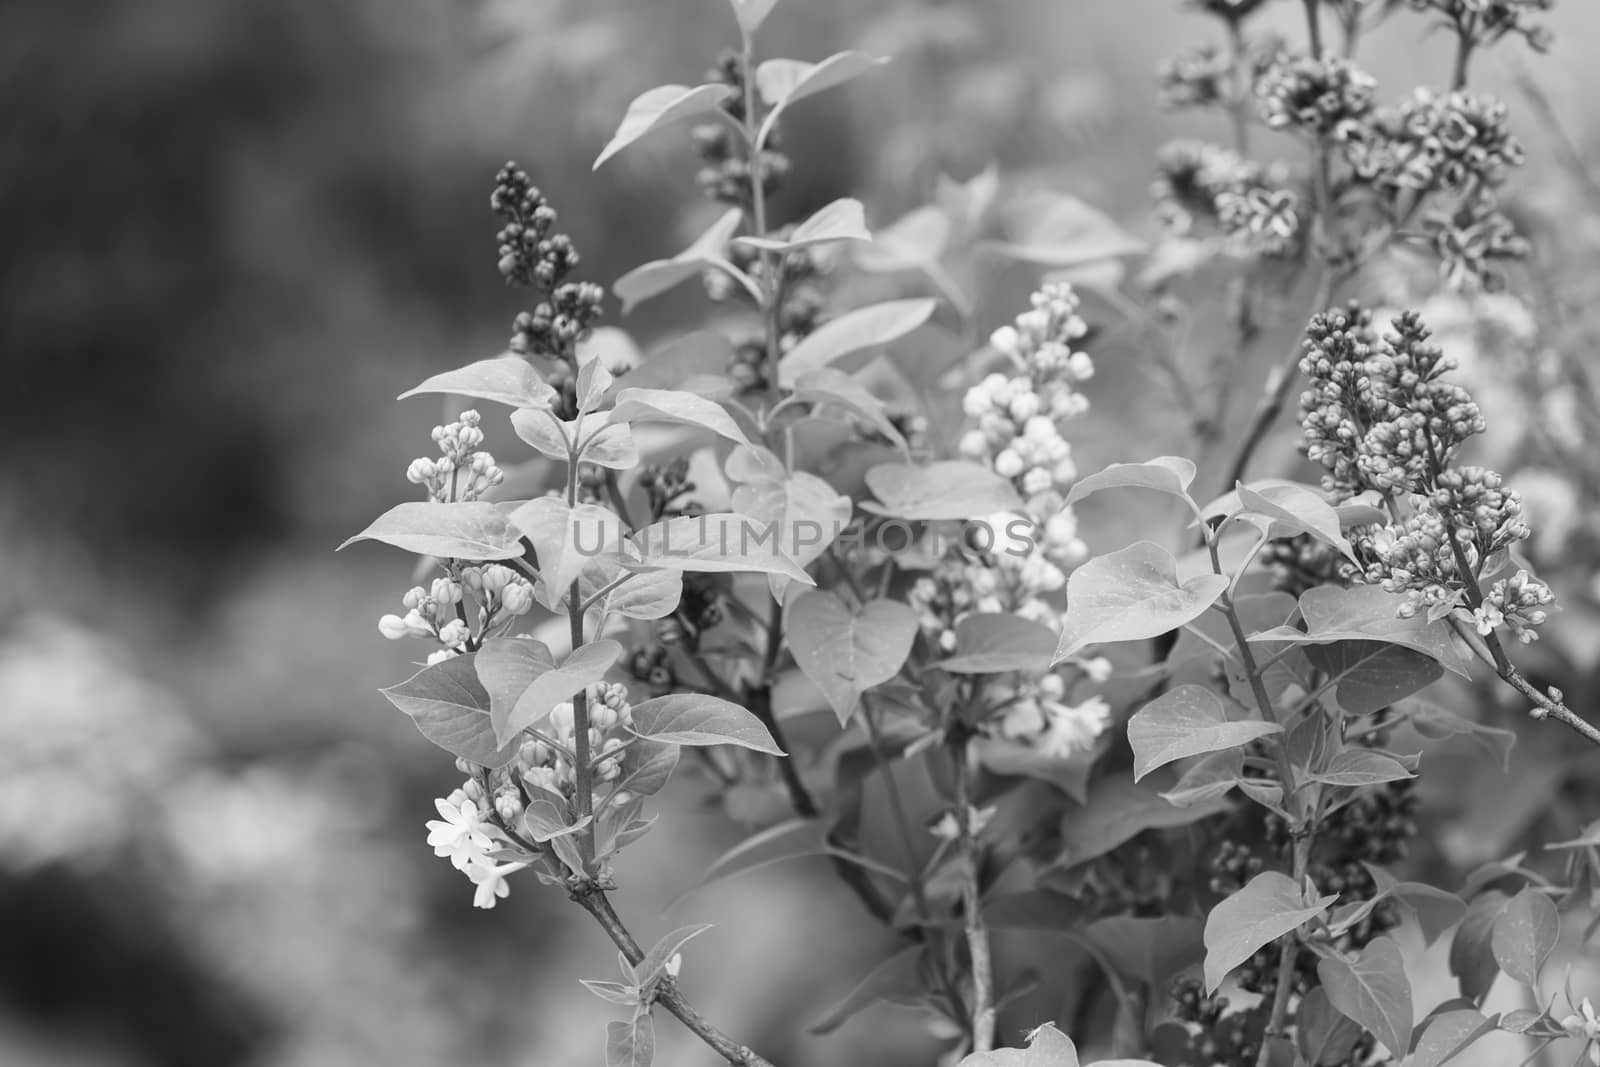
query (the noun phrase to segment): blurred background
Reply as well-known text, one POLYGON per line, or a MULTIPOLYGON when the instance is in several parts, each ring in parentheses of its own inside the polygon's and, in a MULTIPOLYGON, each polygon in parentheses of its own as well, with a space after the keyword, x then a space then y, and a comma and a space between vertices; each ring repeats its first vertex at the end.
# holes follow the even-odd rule
MULTIPOLYGON (((581 276, 608 283, 635 264, 676 250, 703 219, 687 137, 664 133, 593 176, 589 165, 633 95, 662 81, 692 83, 735 38, 725 0, 74 0, 0 5, 0 440, 0 1063, 11 1065, 597 1065, 609 1010, 574 981, 614 972, 606 941, 556 894, 525 884, 493 912, 473 911, 467 884, 423 844, 423 823, 460 776, 375 690, 407 676, 414 650, 381 640, 375 622, 411 583, 408 559, 376 546, 332 550, 388 505, 414 496, 402 475, 440 413, 429 401, 391 399, 429 373, 501 352, 524 297, 499 281, 488 195, 495 169, 516 158, 548 193, 585 255, 581 276)), ((1147 231, 1152 156, 1171 135, 1221 132, 1154 106, 1159 59, 1213 31, 1174 0, 786 0, 765 31, 764 52, 813 59, 850 45, 899 57, 872 82, 807 103, 785 125, 796 173, 780 207, 787 217, 841 195, 860 195, 879 224, 927 200, 940 172, 966 178, 991 162, 1072 193, 1147 231)), ((672 791, 662 826, 624 859, 622 907, 644 940, 689 921, 717 921, 685 978, 706 1013, 784 1065, 929 1064, 937 1047, 912 1019, 877 1010, 823 1039, 802 1034, 889 943, 824 866, 787 865, 674 902, 742 831, 689 780, 672 791)), ((1510 186, 1567 236, 1562 268, 1586 284, 1596 248, 1594 209, 1551 162, 1587 150, 1600 10, 1569 0, 1548 18, 1557 44, 1543 59, 1512 43, 1482 62, 1486 84, 1503 88, 1534 161, 1510 186), (1534 72, 1564 133, 1526 108, 1513 83, 1517 63, 1534 72)), ((1507 787, 1493 813, 1471 796, 1445 797, 1461 864, 1497 854, 1535 827, 1569 779, 1552 771, 1532 790, 1507 787)), ((1092 461, 1153 453, 1140 372, 1108 367, 1082 451, 1092 461)), ((1401 19, 1363 53, 1389 97, 1447 74, 1446 44, 1401 19)), ((646 345, 700 310, 693 298, 646 307, 621 324, 646 345)), ((673 1027, 661 1026, 661 1064, 710 1062, 673 1027)), ((982 313, 990 327, 1013 313, 1026 281, 982 313)), ((1586 548, 1573 577, 1587 583, 1597 556, 1586 548)), ((1576 643, 1600 644, 1588 618, 1576 643)))

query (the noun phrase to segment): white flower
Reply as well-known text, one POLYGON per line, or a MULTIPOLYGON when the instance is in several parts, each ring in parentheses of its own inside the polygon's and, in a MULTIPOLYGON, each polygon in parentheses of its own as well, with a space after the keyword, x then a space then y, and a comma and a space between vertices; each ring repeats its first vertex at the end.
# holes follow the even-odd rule
POLYGON ((1014 356, 1018 353, 1019 341, 1018 331, 1013 326, 1003 326, 993 332, 990 338, 990 344, 999 353, 1008 356, 1014 356))
POLYGON ((1024 461, 1017 452, 1008 448, 999 453, 995 458, 993 466, 996 473, 1006 478, 1013 478, 1022 473, 1025 467, 1024 461))
POLYGON ((505 864, 476 863, 464 870, 476 886, 473 903, 475 908, 492 909, 498 900, 507 897, 509 893, 507 877, 528 867, 528 862, 513 862, 505 864))
POLYGON ((1076 752, 1088 749, 1109 723, 1111 712, 1110 706, 1100 697, 1095 696, 1075 706, 1049 701, 1041 702, 1041 708, 1047 721, 1047 726, 1038 743, 1039 750, 1045 755, 1063 759, 1076 752))
POLYGON ((455 867, 465 870, 470 865, 481 861, 493 843, 486 832, 482 814, 472 800, 452 794, 452 798, 435 800, 435 805, 443 821, 431 820, 426 823, 429 834, 427 840, 437 856, 449 858, 455 867))
POLYGON ((390 640, 399 640, 410 636, 410 631, 403 619, 396 615, 388 614, 383 616, 379 621, 378 627, 381 635, 390 640))

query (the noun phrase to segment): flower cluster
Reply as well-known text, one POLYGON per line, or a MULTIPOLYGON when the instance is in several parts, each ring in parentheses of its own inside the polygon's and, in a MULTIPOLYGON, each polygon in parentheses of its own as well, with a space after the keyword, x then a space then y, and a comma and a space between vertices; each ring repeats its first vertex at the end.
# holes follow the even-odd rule
POLYGON ((1340 501, 1370 489, 1387 496, 1423 491, 1430 474, 1448 462, 1461 442, 1485 428, 1477 406, 1463 389, 1441 379, 1454 366, 1438 346, 1428 343, 1428 331, 1416 313, 1407 313, 1394 320, 1395 335, 1379 338, 1371 327, 1371 314, 1353 305, 1350 309, 1316 315, 1309 325, 1300 369, 1311 385, 1301 396, 1302 451, 1327 470, 1322 485, 1340 501))
MULTIPOLYGON (((913 585, 907 600, 918 613, 923 633, 944 653, 957 651, 954 625, 971 613, 1011 613, 1059 630, 1061 613, 1048 599, 1064 587, 1067 572, 1088 554, 1064 498, 1078 471, 1057 423, 1085 412, 1088 402, 1078 388, 1095 370, 1089 355, 1072 347, 1088 333, 1074 293, 1067 285, 1049 284, 1033 295, 1030 309, 993 334, 990 345, 1011 364, 1011 373, 993 373, 967 392, 963 404, 971 427, 959 443, 963 456, 984 463, 1011 482, 1023 500, 1023 512, 988 517, 989 544, 949 556, 913 585), (995 546, 1012 540, 1010 527, 1021 519, 1033 528, 1024 551, 993 552, 995 546)), ((1017 684, 994 728, 1009 740, 1027 739, 1050 756, 1062 758, 1091 744, 1106 724, 1109 708, 1095 698, 1076 705, 1065 703, 1065 684, 1059 674, 1017 684)))
POLYGON ((406 472, 407 481, 427 489, 430 501, 443 503, 479 500, 485 492, 503 481, 504 475, 491 454, 481 449, 484 438, 478 412, 469 410, 462 413, 456 421, 433 428, 432 436, 441 453, 440 457, 421 457, 412 461, 406 472))
POLYGON ((485 791, 477 780, 470 779, 445 798, 436 800, 435 805, 441 819, 427 821, 428 842, 437 856, 449 859, 453 866, 467 875, 475 886, 474 907, 489 909, 509 894, 507 876, 529 867, 527 859, 511 859, 507 862, 496 862, 519 853, 490 820, 485 791))
POLYGON ((744 208, 752 204, 754 176, 758 170, 764 196, 769 196, 777 192, 790 169, 790 159, 777 148, 777 130, 772 131, 758 161, 752 161, 741 139, 735 136, 734 128, 746 122, 744 87, 747 74, 741 54, 730 49, 722 54, 717 65, 705 75, 707 83, 728 85, 730 90, 721 107, 728 120, 698 125, 692 131, 693 144, 703 163, 696 180, 705 195, 715 201, 744 208))
POLYGON ((1151 191, 1167 231, 1180 236, 1191 234, 1198 220, 1215 225, 1239 252, 1278 256, 1289 251, 1300 230, 1299 197, 1279 176, 1225 148, 1201 141, 1181 140, 1167 144, 1158 155, 1158 175, 1151 191))
POLYGON ((1547 586, 1521 571, 1482 590, 1479 583, 1502 567, 1511 547, 1531 536, 1519 498, 1493 470, 1452 463, 1459 445, 1486 425, 1469 393, 1441 377, 1455 366, 1429 338, 1429 332, 1415 311, 1394 319, 1394 333, 1380 339, 1370 330, 1370 315, 1355 308, 1317 316, 1310 325, 1301 368, 1312 384, 1301 397, 1303 451, 1327 470, 1322 484, 1339 501, 1370 491, 1389 502, 1398 515, 1391 524, 1369 528, 1356 539, 1366 579, 1404 597, 1403 616, 1425 609, 1431 619, 1452 615, 1485 636, 1504 626, 1523 642, 1533 641, 1553 596, 1547 586), (1397 510, 1403 502, 1411 511, 1402 517, 1397 510))
POLYGON ((1172 109, 1224 106, 1229 100, 1233 65, 1232 60, 1213 45, 1200 45, 1183 51, 1163 62, 1158 72, 1158 95, 1162 106, 1172 109))
MULTIPOLYGON (((427 822, 428 844, 474 883, 474 906, 490 909, 510 892, 506 878, 549 857, 542 851, 531 851, 527 841, 505 828, 519 826, 530 802, 541 799, 565 805, 575 798, 578 780, 574 742, 575 714, 572 702, 556 705, 545 724, 548 733, 525 732, 513 760, 501 769, 485 771, 463 761, 457 767, 475 775, 447 797, 434 802, 442 819, 427 822)), ((592 781, 597 784, 615 783, 622 775, 623 752, 631 739, 632 711, 626 686, 596 682, 586 690, 589 711, 592 781)), ((636 799, 625 790, 612 788, 606 796, 595 798, 594 810, 620 809, 636 799)), ((549 871, 541 868, 539 877, 549 881, 549 871)))
MULTIPOLYGON (((1002 690, 999 695, 1008 698, 996 728, 999 735, 1009 740, 1029 742, 1040 754, 1057 759, 1066 759, 1076 753, 1088 751, 1110 723, 1111 707, 1101 696, 1092 696, 1076 704, 1066 703, 1067 683, 1060 674, 1048 674, 1041 677, 1020 682, 1009 695, 1002 690)), ((1110 668, 1102 659, 1096 672, 1102 682, 1110 668)))
POLYGON ((1258 79, 1255 87, 1261 118, 1266 125, 1274 129, 1295 130, 1320 138, 1344 141, 1357 137, 1374 110, 1376 80, 1344 58, 1337 57, 1315 58, 1310 56, 1284 54, 1258 79))
POLYGON ((1091 358, 1071 346, 1087 334, 1087 325, 1078 314, 1078 298, 1069 286, 1051 283, 1032 296, 1032 308, 1017 317, 1014 324, 995 331, 990 345, 1012 365, 1013 373, 992 373, 966 393, 962 408, 975 425, 959 441, 962 456, 987 463, 995 472, 1010 480, 1022 496, 1027 515, 1041 527, 1036 548, 1045 560, 1062 568, 1073 566, 1086 554, 1071 513, 1064 509, 1065 494, 1077 476, 1077 467, 1057 423, 1087 411, 1088 400, 1077 388, 1095 373, 1091 358))

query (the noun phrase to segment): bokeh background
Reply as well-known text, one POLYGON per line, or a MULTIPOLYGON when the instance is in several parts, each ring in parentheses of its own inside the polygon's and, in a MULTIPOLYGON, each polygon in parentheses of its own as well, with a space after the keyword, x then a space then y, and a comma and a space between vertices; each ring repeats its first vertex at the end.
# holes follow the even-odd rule
MULTIPOLYGON (((332 550, 383 508, 412 495, 402 473, 440 413, 430 402, 391 400, 427 374, 502 351, 521 298, 497 277, 488 191, 497 166, 514 157, 551 196, 598 282, 679 247, 700 220, 686 138, 666 133, 594 176, 588 166, 632 96, 661 81, 691 82, 734 37, 725 0, 37 0, 0 6, 0 826, 0 1064, 183 1067, 599 1063, 607 1008, 575 983, 614 970, 605 940, 557 895, 525 884, 492 913, 473 911, 466 883, 424 846, 422 824, 458 775, 374 690, 406 676, 413 650, 381 641, 374 624, 410 583, 407 559, 376 546, 332 550)), ((764 51, 814 59, 851 44, 901 57, 874 80, 798 108, 785 129, 797 171, 780 209, 793 214, 843 194, 861 195, 880 224, 926 200, 939 172, 965 177, 989 164, 1079 196, 1145 230, 1150 159, 1175 132, 1221 133, 1155 108, 1153 72, 1160 58, 1212 31, 1175 0, 786 0, 769 24, 764 51)), ((929 1064, 936 1048, 914 1019, 878 1010, 819 1040, 802 1033, 888 944, 823 866, 786 865, 678 899, 742 831, 696 782, 684 782, 652 835, 624 861, 622 907, 645 939, 686 921, 717 921, 685 978, 707 1012, 785 1065, 929 1064)), ((1515 68, 1534 73, 1579 154, 1590 144, 1600 10, 1569 0, 1548 18, 1557 46, 1544 58, 1513 44, 1484 61, 1485 80, 1512 100, 1534 162, 1513 182, 1574 237, 1565 271, 1594 265, 1594 203, 1563 183, 1551 127, 1520 105, 1515 68)), ((1441 803, 1458 816, 1439 849, 1462 866, 1512 847, 1573 787, 1559 743, 1532 743, 1508 778, 1479 762, 1441 803)), ((1101 378, 1081 450, 1093 460, 1152 454, 1161 427, 1131 343, 1101 378)), ((1408 21, 1384 32, 1363 56, 1391 93, 1446 76, 1446 44, 1408 21)), ((698 311, 693 299, 645 309, 621 324, 644 345, 698 311)), ((661 1026, 661 1063, 677 1067, 710 1062, 671 1026, 661 1026)), ((1024 281, 981 313, 995 325, 1026 290, 1024 281)), ((1580 609, 1580 639, 1600 644, 1580 609)))

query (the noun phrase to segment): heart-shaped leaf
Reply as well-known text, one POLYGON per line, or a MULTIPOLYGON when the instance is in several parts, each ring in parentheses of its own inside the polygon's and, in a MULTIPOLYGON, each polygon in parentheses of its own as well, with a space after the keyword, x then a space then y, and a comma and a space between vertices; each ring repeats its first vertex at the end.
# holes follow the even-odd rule
POLYGON ((490 769, 504 766, 516 755, 513 747, 501 747, 496 740, 490 716, 490 697, 478 677, 473 653, 450 658, 423 668, 405 682, 380 691, 394 706, 412 719, 421 733, 431 742, 459 757, 490 769))
POLYGON ((1176 760, 1220 750, 1237 748, 1259 738, 1281 732, 1282 726, 1261 721, 1230 721, 1220 698, 1204 686, 1188 684, 1176 687, 1147 704, 1128 721, 1128 737, 1135 755, 1134 780, 1138 781, 1154 770, 1176 760))
POLYGON ((1494 923, 1490 943, 1495 959, 1506 973, 1522 984, 1536 988, 1539 972, 1558 942, 1560 934, 1560 917, 1557 908, 1547 895, 1530 886, 1523 889, 1507 904, 1494 923))
POLYGON ((1294 879, 1275 871, 1263 871, 1240 889, 1216 905, 1207 917, 1204 938, 1207 951, 1204 966, 1205 985, 1208 992, 1215 990, 1232 970, 1252 957, 1258 950, 1295 930, 1308 920, 1319 915, 1338 898, 1336 893, 1308 902, 1294 879))
POLYGON ((863 693, 895 676, 906 661, 918 628, 917 616, 907 605, 887 600, 873 600, 854 610, 832 593, 818 590, 805 592, 787 608, 785 635, 799 667, 822 691, 843 726, 848 723, 863 693))
POLYGON ((1167 551, 1150 542, 1139 542, 1125 549, 1090 560, 1072 573, 1067 586, 1067 612, 1056 656, 1057 663, 1093 644, 1150 639, 1181 627, 1206 611, 1227 588, 1228 578, 1214 574, 1201 574, 1179 584, 1175 559, 1167 551))
POLYGON ((1317 973, 1331 1004, 1374 1036, 1398 1062, 1409 1051, 1414 1019, 1411 988, 1401 951, 1396 943, 1388 937, 1378 937, 1353 957, 1325 957, 1317 963, 1317 973))
POLYGON ((1039 623, 1010 614, 975 612, 964 617, 955 627, 955 654, 934 664, 940 669, 954 674, 986 674, 1016 671, 1041 672, 1049 670, 1057 642, 1056 633, 1039 623))
POLYGON ((539 641, 526 638, 501 638, 487 641, 476 655, 478 675, 490 697, 490 711, 496 737, 502 745, 510 743, 521 730, 539 725, 558 704, 571 701, 576 693, 604 679, 606 673, 621 655, 622 647, 613 640, 601 640, 581 647, 557 663, 549 649, 539 641))
POLYGON ((922 465, 882 464, 867 471, 865 481, 878 501, 862 501, 861 509, 882 515, 917 521, 966 520, 1021 510, 1021 500, 1011 482, 986 466, 969 461, 951 460, 922 465))
POLYGON ((1197 473, 1193 461, 1180 457, 1162 456, 1140 463, 1123 463, 1113 464, 1098 472, 1080 479, 1069 490, 1064 506, 1070 507, 1091 495, 1104 490, 1124 487, 1150 489, 1186 500, 1192 509, 1197 510, 1197 506, 1187 491, 1197 473))

